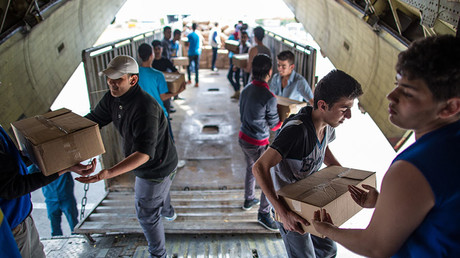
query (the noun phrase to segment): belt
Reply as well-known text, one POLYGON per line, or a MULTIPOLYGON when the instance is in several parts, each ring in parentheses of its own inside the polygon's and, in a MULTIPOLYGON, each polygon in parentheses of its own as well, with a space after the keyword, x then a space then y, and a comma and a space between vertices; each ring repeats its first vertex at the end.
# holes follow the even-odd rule
POLYGON ((165 179, 169 177, 172 181, 173 180, 176 174, 177 170, 177 168, 176 168, 167 176, 162 178, 148 179, 146 180, 156 183, 162 183, 165 179))

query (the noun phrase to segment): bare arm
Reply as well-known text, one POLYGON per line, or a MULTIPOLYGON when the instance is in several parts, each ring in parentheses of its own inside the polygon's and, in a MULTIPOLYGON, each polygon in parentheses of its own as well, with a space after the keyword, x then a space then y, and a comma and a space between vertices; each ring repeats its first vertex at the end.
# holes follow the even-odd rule
POLYGON ((248 57, 247 67, 243 70, 247 73, 251 73, 252 67, 252 62, 254 58, 257 54, 258 50, 257 50, 256 46, 249 48, 248 57))
POLYGON ((341 244, 352 251, 365 256, 376 257, 389 257, 399 250, 403 244, 410 235, 422 222, 427 214, 433 208, 435 201, 434 196, 429 184, 417 168, 411 164, 405 161, 397 161, 388 170, 382 182, 381 193, 377 201, 375 210, 371 221, 367 228, 363 230, 357 229, 340 229, 328 223, 315 221, 314 225, 317 230, 331 239, 341 244))
POLYGON ((269 147, 256 162, 253 167, 253 173, 255 177, 257 182, 268 199, 273 206, 280 218, 283 224, 284 228, 290 231, 294 231, 302 234, 305 233, 299 223, 309 225, 308 221, 304 219, 291 210, 283 200, 277 196, 270 173, 270 168, 276 165, 282 160, 282 156, 273 148, 269 147))
POLYGON ((341 166, 341 165, 335 157, 329 148, 329 146, 326 147, 326 148, 324 160, 324 164, 326 164, 327 166, 338 165, 336 166, 341 166))
POLYGON ((135 152, 130 155, 117 164, 111 168, 102 170, 97 174, 92 176, 86 177, 79 177, 75 179, 83 183, 93 183, 101 180, 106 179, 112 178, 125 173, 131 171, 140 166, 149 160, 149 155, 139 152, 135 152))

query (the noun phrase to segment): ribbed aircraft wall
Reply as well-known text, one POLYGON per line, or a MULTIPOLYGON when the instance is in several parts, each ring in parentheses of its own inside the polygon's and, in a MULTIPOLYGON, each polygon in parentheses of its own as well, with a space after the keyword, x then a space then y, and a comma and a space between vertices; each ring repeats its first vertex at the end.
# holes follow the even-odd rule
MULTIPOLYGON (((360 104, 371 117, 395 149, 399 141, 407 132, 398 128, 390 123, 388 119, 388 101, 385 96, 393 89, 396 75, 395 68, 398 53, 407 47, 385 31, 376 32, 361 18, 362 14, 344 3, 333 0, 284 0, 298 19, 319 45, 323 53, 329 58, 336 68, 349 73, 361 83, 364 93, 359 99, 360 104)), ((364 128, 358 129, 356 130, 366 130, 364 128)))
MULTIPOLYGON (((81 51, 93 45, 101 34, 113 19, 126 0, 75 0, 66 2, 26 34, 17 33, 0 45, 0 122, 5 129, 9 127, 10 123, 23 117, 27 117, 46 112, 71 76, 81 61, 81 51)), ((82 81, 81 86, 86 88, 86 82, 82 81)))

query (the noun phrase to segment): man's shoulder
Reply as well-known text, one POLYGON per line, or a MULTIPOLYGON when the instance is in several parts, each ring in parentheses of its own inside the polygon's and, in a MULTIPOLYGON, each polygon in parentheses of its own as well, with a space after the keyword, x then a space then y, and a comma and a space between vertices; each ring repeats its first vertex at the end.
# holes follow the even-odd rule
POLYGON ((144 67, 147 69, 140 69, 139 71, 141 74, 141 70, 142 70, 146 73, 152 76, 157 77, 164 77, 164 76, 162 72, 152 67, 144 67))
POLYGON ((290 78, 293 82, 301 82, 305 81, 306 83, 306 79, 299 73, 297 73, 294 69, 291 73, 290 78))

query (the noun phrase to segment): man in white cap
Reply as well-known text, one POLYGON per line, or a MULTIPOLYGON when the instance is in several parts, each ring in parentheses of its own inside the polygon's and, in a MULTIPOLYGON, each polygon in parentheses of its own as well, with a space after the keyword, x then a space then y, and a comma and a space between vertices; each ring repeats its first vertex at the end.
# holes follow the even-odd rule
POLYGON ((106 93, 94 110, 85 117, 97 123, 102 127, 112 122, 123 138, 123 147, 125 158, 113 167, 101 170, 98 174, 92 176, 75 178, 81 183, 91 183, 110 178, 132 171, 136 175, 135 186, 135 202, 137 217, 147 240, 151 257, 166 257, 164 228, 161 220, 160 213, 170 188, 175 173, 178 160, 177 153, 173 142, 169 134, 167 118, 159 104, 138 85, 138 76, 139 70, 137 62, 131 56, 116 56, 109 64, 107 68, 99 74, 107 76, 107 81, 110 91, 106 93))

